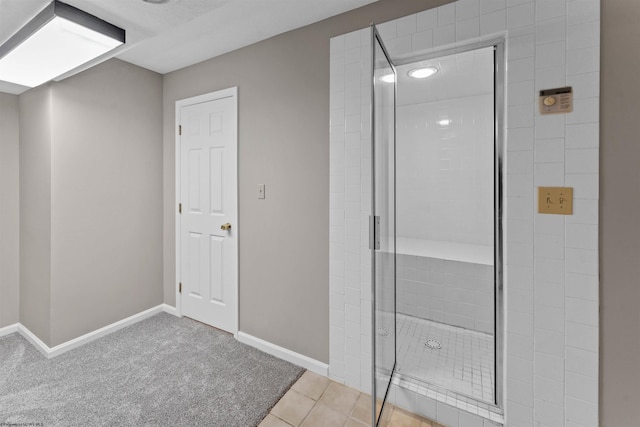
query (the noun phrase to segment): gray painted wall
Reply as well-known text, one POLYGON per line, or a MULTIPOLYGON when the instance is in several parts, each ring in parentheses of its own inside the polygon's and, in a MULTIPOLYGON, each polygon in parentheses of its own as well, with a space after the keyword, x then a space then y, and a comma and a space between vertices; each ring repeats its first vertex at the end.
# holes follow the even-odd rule
POLYGON ((240 330, 244 332, 323 362, 328 362, 329 350, 329 38, 367 26, 372 22, 382 22, 446 3, 442 1, 408 0, 402 2, 384 0, 379 2, 273 38, 166 75, 164 79, 164 302, 175 305, 175 143, 174 139, 175 101, 233 86, 239 86, 239 242, 240 330), (257 200, 257 183, 266 183, 266 200, 257 200))
POLYGON ((19 116, 20 140, 19 144, 20 194, 20 322, 45 343, 50 343, 50 318, 51 284, 50 280, 51 262, 51 184, 51 86, 45 85, 22 94, 19 99, 19 116))
POLYGON ((18 113, 19 107, 18 96, 0 93, 0 328, 17 323, 19 319, 19 180, 19 130, 18 113))
POLYGON ((114 59, 63 81, 29 91, 20 96, 21 164, 21 322, 51 347, 102 327, 162 303, 162 77, 157 73, 114 59))
POLYGON ((162 303, 162 77, 158 74, 119 60, 111 60, 52 86, 52 163, 51 186, 51 345, 59 344, 162 303))
POLYGON ((635 0, 601 1, 601 128, 600 132, 601 148, 600 214, 601 328, 601 385, 601 427, 640 426, 640 366, 640 309, 640 219, 640 145, 638 137, 640 133, 639 108, 640 88, 638 77, 640 73, 640 55, 636 47, 640 45, 640 3, 635 0))

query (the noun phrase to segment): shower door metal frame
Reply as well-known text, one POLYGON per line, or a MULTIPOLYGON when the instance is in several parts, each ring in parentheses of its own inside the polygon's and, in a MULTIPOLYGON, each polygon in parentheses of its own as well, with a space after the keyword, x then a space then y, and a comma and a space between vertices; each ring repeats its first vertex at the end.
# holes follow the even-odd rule
POLYGON ((397 341, 396 320, 397 316, 396 299, 396 283, 397 273, 395 265, 396 261, 396 226, 395 211, 396 207, 395 198, 395 159, 396 127, 397 73, 395 65, 390 56, 374 23, 370 25, 371 31, 371 112, 370 134, 371 138, 371 212, 369 228, 369 238, 371 253, 371 279, 372 337, 372 426, 378 426, 379 421, 376 402, 377 398, 376 363, 376 265, 375 251, 380 247, 378 230, 379 218, 376 214, 376 187, 375 182, 376 160, 375 151, 376 134, 375 127, 376 123, 375 116, 376 112, 375 103, 375 74, 376 70, 375 57, 375 44, 379 45, 393 72, 394 78, 393 132, 394 168, 393 172, 394 200, 393 204, 394 216, 393 220, 394 226, 393 236, 394 240, 394 287, 393 291, 394 299, 394 331, 394 362, 389 376, 389 384, 385 392, 379 415, 383 415, 391 386, 391 382, 397 366, 397 341))
POLYGON ((495 350, 494 364, 495 386, 494 405, 504 411, 504 393, 506 376, 504 372, 505 344, 506 331, 504 321, 504 249, 506 245, 504 239, 504 186, 505 134, 504 130, 505 120, 505 106, 506 102, 505 93, 506 79, 505 44, 505 36, 476 39, 467 43, 459 42, 454 48, 436 50, 423 54, 413 54, 405 55, 390 62, 396 67, 420 61, 486 48, 493 47, 494 51, 494 341, 495 350))
POLYGON ((494 163, 494 201, 495 205, 494 218, 495 223, 494 248, 494 278, 495 288, 494 301, 495 359, 495 382, 496 382, 494 403, 504 410, 504 390, 505 386, 504 359, 506 327, 504 320, 504 251, 506 247, 504 239, 504 166, 505 146, 504 142, 505 108, 506 101, 505 92, 506 63, 505 58, 505 41, 503 39, 494 44, 494 163))

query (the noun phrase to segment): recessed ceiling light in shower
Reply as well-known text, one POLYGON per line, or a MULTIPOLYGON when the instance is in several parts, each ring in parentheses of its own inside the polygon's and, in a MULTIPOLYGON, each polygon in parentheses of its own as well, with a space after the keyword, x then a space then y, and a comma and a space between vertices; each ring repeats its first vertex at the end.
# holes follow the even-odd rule
POLYGON ((379 80, 386 83, 394 83, 395 81, 395 77, 394 73, 390 73, 388 74, 382 75, 380 78, 379 76, 379 80))
POLYGON ((429 66, 427 67, 423 67, 414 69, 409 71, 408 74, 411 78, 421 79, 430 77, 438 73, 438 68, 434 66, 429 66))

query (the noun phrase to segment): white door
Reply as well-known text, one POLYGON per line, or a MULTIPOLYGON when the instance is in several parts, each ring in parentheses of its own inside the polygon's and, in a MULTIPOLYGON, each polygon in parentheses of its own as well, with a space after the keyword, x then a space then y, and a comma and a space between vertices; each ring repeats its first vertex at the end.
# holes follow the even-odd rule
POLYGON ((177 201, 181 204, 179 218, 179 254, 180 310, 183 315, 232 333, 237 333, 238 266, 237 181, 237 92, 235 88, 177 102, 179 130, 179 197, 177 201))

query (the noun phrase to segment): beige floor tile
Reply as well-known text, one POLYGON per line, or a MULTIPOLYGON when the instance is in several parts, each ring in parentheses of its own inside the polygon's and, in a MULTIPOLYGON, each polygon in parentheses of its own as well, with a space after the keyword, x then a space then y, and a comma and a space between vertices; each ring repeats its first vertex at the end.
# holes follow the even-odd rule
MULTIPOLYGON (((386 401, 384 406, 385 410, 385 414, 386 413, 390 414, 393 410, 395 408, 393 404, 392 404, 388 401, 386 401)), ((382 402, 379 398, 376 402, 376 407, 377 413, 379 413, 381 409, 382 405, 382 402)))
POLYGON ((271 414, 269 414, 259 425, 258 427, 291 427, 291 425, 285 422, 271 414))
POLYGON ((386 426, 389 424, 391 415, 393 412, 395 408, 391 403, 387 402, 386 402, 384 407, 384 411, 381 415, 379 412, 381 407, 381 402, 379 399, 376 405, 377 410, 378 412, 378 416, 382 418, 381 419, 378 424, 381 426, 386 426))
POLYGON ((316 374, 307 370, 292 387, 295 390, 315 400, 319 399, 331 381, 327 378, 316 374))
MULTIPOLYGON (((371 396, 363 393, 310 372, 306 372, 282 398, 258 427, 370 427, 371 417, 371 396)), ((379 425, 383 427, 446 427, 396 407, 388 402, 379 425)))
POLYGON ((294 390, 289 390, 283 397, 274 407, 271 412, 272 414, 294 426, 298 426, 303 419, 307 416, 314 405, 315 401, 294 390))
POLYGON ((318 403, 311 411, 307 417, 301 425, 301 427, 340 427, 344 425, 347 419, 347 416, 330 408, 318 403))
POLYGON ((420 418, 402 410, 395 408, 391 414, 390 419, 388 425, 390 427, 421 427, 422 422, 420 418))
POLYGON ((372 416, 371 401, 371 396, 366 394, 362 393, 357 400, 355 405, 351 414, 351 418, 354 418, 360 421, 365 422, 370 424, 372 416))
POLYGON ((345 424, 344 427, 369 427, 372 425, 369 423, 364 423, 354 418, 349 418, 345 424))
POLYGON ((357 400, 360 394, 360 392, 356 390, 335 382, 331 382, 318 402, 345 415, 349 415, 357 400))

